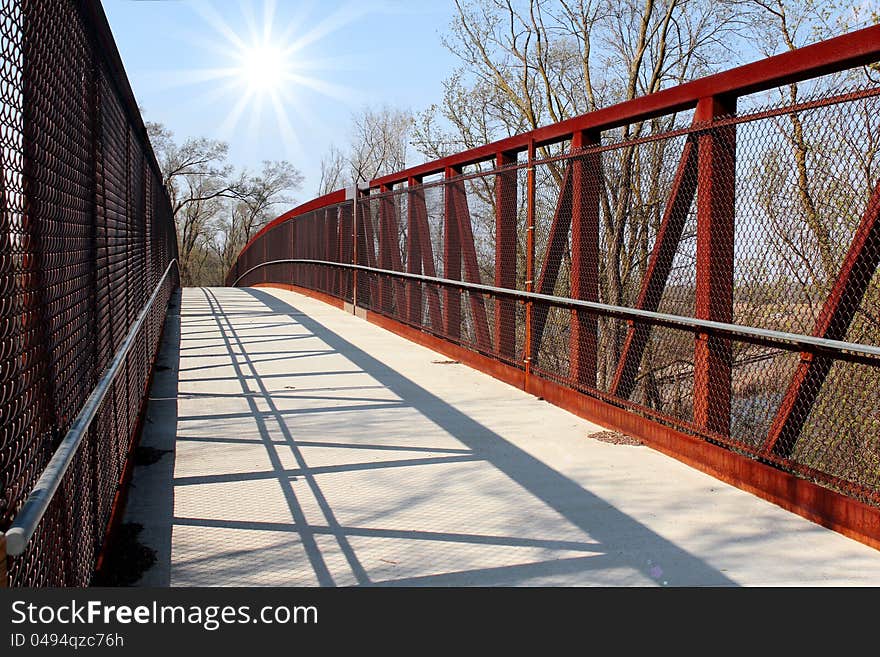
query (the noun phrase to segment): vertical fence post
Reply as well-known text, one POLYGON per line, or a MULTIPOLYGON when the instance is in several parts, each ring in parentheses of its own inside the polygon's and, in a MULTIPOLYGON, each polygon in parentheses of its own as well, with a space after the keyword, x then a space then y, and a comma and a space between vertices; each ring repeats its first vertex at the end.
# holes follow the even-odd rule
MULTIPOLYGON (((571 163, 572 195, 572 219, 570 291, 572 298, 594 302, 599 302, 599 245, 600 195, 602 182, 600 153, 592 153, 586 156, 574 158, 571 163)), ((584 311, 571 311, 570 356, 570 379, 576 385, 596 386, 597 376, 598 329, 598 316, 584 311)), ((600 134, 579 131, 573 135, 572 144, 573 151, 600 143, 600 134)))
MULTIPOLYGON (((262 262, 264 263, 268 261, 268 241, 265 237, 260 238, 262 243, 262 262)), ((262 267, 261 271, 263 279, 263 283, 268 283, 268 275, 266 267, 262 267)))
MULTIPOLYGON (((393 185, 380 185, 379 214, 379 253, 378 260, 380 269, 394 270, 391 250, 397 247, 396 243, 397 236, 393 235, 391 211, 393 185)), ((390 277, 382 275, 379 280, 380 309, 387 314, 392 314, 394 303, 394 281, 390 277)))
MULTIPOLYGON (((336 216, 335 235, 334 233, 335 245, 333 256, 333 261, 339 263, 343 262, 344 246, 345 223, 344 206, 338 206, 335 210, 336 216)), ((332 273, 334 281, 334 293, 339 297, 343 298, 346 296, 345 283, 345 270, 341 267, 335 269, 332 273)))
MULTIPOLYGON (((736 137, 734 125, 710 128, 698 133, 697 247, 695 312, 696 318, 729 323, 733 322, 733 288, 736 137)), ((693 421, 699 428, 727 435, 730 429, 732 366, 732 351, 730 339, 698 333, 695 340, 693 421)), ((716 118, 735 112, 735 99, 726 103, 715 96, 699 100, 694 120, 706 124, 716 118)))
MULTIPOLYGON (((444 277, 451 280, 461 280, 461 268, 462 263, 458 223, 456 219, 452 179, 461 174, 461 170, 446 166, 445 173, 444 198, 444 277)), ((443 308, 444 318, 444 331, 447 337, 458 341, 461 334, 461 294, 460 289, 445 287, 443 308)))
MULTIPOLYGON (((352 251, 351 264, 358 265, 358 254, 359 232, 358 223, 360 215, 359 209, 360 197, 360 192, 356 183, 355 185, 352 200, 352 251)), ((358 269, 352 269, 352 303, 355 313, 358 305, 358 269)))
MULTIPOLYGON (((424 203, 423 198, 420 202, 415 196, 420 195, 424 196, 424 190, 420 188, 421 179, 409 176, 407 184, 407 273, 422 274, 422 265, 421 240, 418 216, 419 207, 420 203, 424 203)), ((408 321, 416 327, 422 324, 422 284, 416 281, 407 281, 406 285, 407 289, 406 316, 408 321)))
MULTIPOLYGON (((516 287, 517 217, 517 169, 512 169, 495 174, 495 287, 512 289, 516 287)), ((513 299, 503 298, 495 298, 495 328, 494 343, 498 354, 503 358, 514 359, 516 350, 516 303, 513 299)), ((517 164, 517 152, 503 152, 496 155, 496 165, 498 169, 517 164)))
MULTIPOLYGON (((535 207, 536 197, 535 154, 535 140, 530 138, 527 153, 528 158, 527 175, 527 207, 526 262, 526 276, 525 287, 527 292, 533 292, 535 276, 534 268, 535 252, 535 207)), ((526 384, 528 383, 531 372, 531 362, 533 357, 532 348, 532 325, 533 303, 530 299, 525 305, 525 335, 523 361, 524 361, 526 384)))

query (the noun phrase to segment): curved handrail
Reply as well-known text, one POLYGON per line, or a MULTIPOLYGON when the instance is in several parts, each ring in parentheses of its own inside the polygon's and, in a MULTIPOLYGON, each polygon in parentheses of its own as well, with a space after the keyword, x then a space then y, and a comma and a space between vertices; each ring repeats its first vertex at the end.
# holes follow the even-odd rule
POLYGON ((18 556, 24 552, 61 483, 104 399, 134 343, 136 337, 173 267, 179 265, 174 258, 169 264, 151 296, 143 308, 113 359, 110 363, 47 465, 12 524, 5 534, 7 555, 18 556))
POLYGON ((338 262, 309 259, 279 259, 258 264, 239 276, 231 286, 235 287, 247 274, 263 267, 275 264, 306 264, 330 266, 428 283, 454 287, 470 292, 491 294, 515 299, 536 301, 573 309, 580 309, 625 319, 637 319, 653 324, 672 326, 692 331, 704 331, 756 341, 770 342, 777 346, 794 350, 823 350, 837 353, 847 352, 869 359, 875 364, 880 355, 880 346, 855 343, 819 337, 696 318, 608 304, 474 283, 459 280, 436 277, 338 262))

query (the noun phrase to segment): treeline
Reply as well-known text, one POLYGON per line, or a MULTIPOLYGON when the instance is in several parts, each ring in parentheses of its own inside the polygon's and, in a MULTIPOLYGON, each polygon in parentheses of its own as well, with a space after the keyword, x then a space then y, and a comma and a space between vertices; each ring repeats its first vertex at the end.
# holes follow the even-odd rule
POLYGON ((222 285, 225 274, 243 247, 257 231, 277 214, 278 209, 292 202, 291 193, 300 188, 304 176, 288 161, 265 161, 260 172, 235 169, 228 161, 228 145, 220 141, 204 138, 189 138, 180 143, 176 141, 172 132, 159 123, 147 122, 146 126, 163 175, 163 181, 169 194, 176 223, 182 284, 186 286, 222 285))

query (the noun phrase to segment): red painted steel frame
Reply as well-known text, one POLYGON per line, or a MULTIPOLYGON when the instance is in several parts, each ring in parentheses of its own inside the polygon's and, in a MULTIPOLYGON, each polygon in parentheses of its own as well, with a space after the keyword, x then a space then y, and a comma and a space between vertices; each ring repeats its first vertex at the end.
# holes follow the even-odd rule
MULTIPOLYGON (((495 286, 513 290, 516 286, 517 218, 517 172, 514 168, 497 173, 495 181, 495 212, 495 286)), ((505 359, 514 359, 516 355, 516 302, 511 299, 498 299, 495 303, 495 327, 494 343, 498 354, 505 359)), ((496 157, 496 167, 500 169, 515 165, 517 161, 516 153, 499 153, 496 157)))
POLYGON ((370 187, 401 182, 412 176, 426 176, 492 159, 502 152, 525 152, 531 143, 540 146, 570 139, 577 131, 600 132, 643 120, 694 108, 702 98, 734 98, 877 61, 880 57, 880 25, 866 28, 700 79, 658 92, 504 139, 373 180, 370 187))
MULTIPOLYGON (((696 192, 697 180, 697 158, 695 138, 689 137, 684 146, 682 156, 675 175, 667 204, 642 283, 636 305, 638 309, 652 311, 657 310, 672 267, 674 256, 680 242, 688 214, 696 192)), ((613 381, 609 392, 623 398, 629 398, 634 388, 637 374, 650 332, 650 325, 630 323, 628 331, 613 381)))
MULTIPOLYGON (((563 255, 567 248, 572 217, 572 163, 568 163, 565 168, 556 207, 549 234, 548 244, 535 290, 540 294, 553 295, 562 261, 563 255)), ((532 310, 530 341, 530 352, 535 361, 538 357, 538 348, 542 340, 550 308, 542 304, 532 310)))
MULTIPOLYGON (((735 124, 702 133, 698 136, 698 171, 696 293, 695 313, 697 318, 727 323, 733 321, 733 307, 735 164, 735 124)), ((731 339, 699 333, 695 342, 694 373, 694 423, 702 429, 727 435, 730 428, 732 365, 731 339)), ((694 119, 695 123, 709 122, 716 117, 732 114, 735 109, 734 101, 723 102, 714 97, 699 101, 694 119)))
MULTIPOLYGON (((480 276, 470 213, 468 205, 466 188, 463 180, 456 180, 446 187, 447 191, 452 197, 453 220, 458 230, 459 241, 465 281, 478 284, 482 283, 480 276)), ((470 305, 472 322, 478 349, 486 351, 491 350, 487 316, 484 299, 480 294, 468 293, 470 305)))
MULTIPOLYGON (((596 152, 571 161, 572 203, 570 295, 575 299, 599 302, 599 263, 600 197, 603 181, 601 156, 596 152)), ((574 310, 572 316, 570 343, 570 378, 574 383, 584 386, 595 387, 597 382, 598 326, 598 315, 574 310)), ((573 151, 599 144, 599 134, 579 132, 574 135, 572 146, 573 151)))
MULTIPOLYGON (((411 215, 417 228, 417 233, 420 246, 419 251, 421 258, 420 266, 424 275, 431 277, 436 277, 433 248, 431 243, 426 202, 423 188, 413 188, 408 201, 412 206, 413 214, 411 215)), ((435 286, 428 285, 425 287, 428 304, 430 326, 435 330, 440 330, 443 325, 439 292, 435 286)))
MULTIPOLYGON (((444 223, 443 252, 444 277, 451 280, 461 280, 461 241, 458 223, 455 219, 454 191, 453 186, 447 184, 444 189, 444 223)), ((444 296, 443 311, 443 326, 445 334, 456 340, 461 336, 461 294, 459 290, 446 288, 443 292, 444 296)), ((448 182, 461 174, 460 170, 449 168, 445 170, 445 177, 448 182)))
MULTIPOLYGON (((422 260, 419 213, 424 203, 424 191, 420 186, 420 181, 412 177, 408 182, 407 189, 407 273, 422 274, 422 260)), ((406 317, 408 321, 414 324, 421 322, 422 314, 422 297, 420 286, 417 282, 407 281, 406 317)))
MULTIPOLYGON (((509 161, 516 154, 527 151, 531 145, 539 146, 571 139, 578 132, 596 133, 634 122, 693 108, 704 98, 736 98, 775 87, 874 62, 880 59, 880 25, 866 28, 687 83, 646 96, 621 103, 446 157, 371 181, 370 188, 379 189, 381 185, 392 185, 435 174, 459 170, 468 165, 494 159, 502 152, 509 161)), ((259 237, 280 223, 315 209, 345 202, 346 190, 338 190, 296 207, 265 226, 243 249, 242 254, 259 237)))
POLYGON ((317 198, 300 205, 283 214, 265 226, 246 244, 241 253, 243 253, 262 236, 277 226, 286 221, 303 215, 314 210, 341 203, 346 200, 346 191, 342 189, 317 198))
MULTIPOLYGON (((379 313, 364 310, 364 318, 372 323, 542 398, 579 416, 611 429, 639 438, 652 448, 817 523, 880 550, 880 508, 869 505, 770 466, 643 417, 623 408, 538 377, 528 377, 522 370, 402 323, 379 313)), ((331 296, 292 285, 258 285, 292 290, 341 308, 343 303, 331 296)))
MULTIPOLYGON (((734 193, 736 154, 736 124, 715 120, 735 109, 737 97, 880 60, 880 26, 875 26, 453 155, 371 181, 368 189, 385 193, 398 184, 408 183, 407 271, 435 276, 422 177, 444 173, 443 278, 479 282, 472 233, 462 175, 464 167, 491 160, 495 161, 496 226, 495 283, 500 287, 516 287, 516 171, 501 168, 516 163, 518 154, 527 152, 525 290, 535 290, 535 148, 571 139, 575 150, 586 147, 585 153, 570 157, 537 289, 552 294, 561 258, 571 228, 572 271, 571 296, 588 300, 598 300, 598 193, 602 182, 601 155, 588 147, 598 143, 601 131, 695 107, 694 132, 688 135, 636 305, 642 310, 657 310, 695 195, 697 199, 697 280, 695 316, 704 320, 733 321, 734 193)), ((515 302, 496 298, 494 333, 484 330, 485 306, 469 293, 477 351, 459 345, 462 331, 461 290, 445 288, 441 305, 439 288, 425 284, 431 330, 444 334, 444 339, 377 313, 367 312, 368 319, 603 424, 640 437, 657 449, 834 529, 880 548, 880 510, 709 442, 704 436, 729 435, 730 425, 732 352, 729 339, 698 333, 694 349, 694 426, 705 438, 684 434, 631 411, 629 402, 650 330, 630 324, 608 398, 613 404, 532 375, 531 363, 543 332, 547 309, 525 302, 524 371, 485 355, 488 347, 507 360, 515 357, 516 325, 515 302)), ((880 260, 880 184, 873 195, 813 334, 842 340, 880 260)), ((764 447, 768 462, 789 453, 832 364, 827 357, 805 357, 787 391, 764 447)), ((589 313, 574 312, 570 339, 571 381, 585 388, 595 387, 597 322, 589 313)), ((368 200, 358 203, 354 260, 377 267, 368 200)), ((381 257, 400 256, 395 219, 380 201, 381 257)), ((408 283, 409 296, 397 295, 397 314, 416 326, 423 322, 415 283, 408 283)), ((342 190, 290 211, 259 234, 282 220, 345 200, 342 190)), ((378 276, 366 273, 371 282, 366 305, 389 312, 389 304, 373 289, 378 276)), ((399 270, 399 262, 385 262, 385 268, 399 270)))

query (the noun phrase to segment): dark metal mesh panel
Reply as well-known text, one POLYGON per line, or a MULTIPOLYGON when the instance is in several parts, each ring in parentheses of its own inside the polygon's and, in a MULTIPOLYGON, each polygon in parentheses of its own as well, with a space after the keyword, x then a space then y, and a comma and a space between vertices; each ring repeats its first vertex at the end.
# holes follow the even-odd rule
MULTIPOLYGON (((0 360, 0 530, 7 529, 176 253, 176 239, 169 205, 142 123, 118 63, 118 54, 108 51, 109 33, 98 3, 60 0, 5 0, 0 3, 0 79, 0 360)), ((85 586, 92 579, 145 395, 151 364, 157 349, 168 299, 176 280, 170 277, 39 527, 25 555, 8 560, 11 586, 85 586)))
MULTIPOLYGON (((523 154, 497 153, 495 161, 447 171, 444 176, 372 191, 357 202, 357 258, 337 262, 548 295, 554 300, 534 300, 357 270, 357 305, 549 380, 872 503, 880 503, 880 359, 806 347, 786 337, 744 339, 741 333, 648 320, 607 309, 574 309, 568 300, 575 299, 635 310, 868 345, 880 345, 880 161, 876 156, 880 135, 880 87, 870 85, 797 99, 789 88, 779 91, 785 101, 736 113, 717 103, 608 131, 538 148, 533 162, 523 154), (534 256, 529 253, 529 225, 533 225, 534 256)), ((319 244, 333 242, 314 219, 299 217, 291 254, 325 260, 319 244)), ((339 295, 303 268, 285 281, 339 295)), ((252 247, 241 255, 242 268, 259 265, 259 250, 252 247)))

